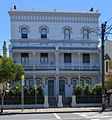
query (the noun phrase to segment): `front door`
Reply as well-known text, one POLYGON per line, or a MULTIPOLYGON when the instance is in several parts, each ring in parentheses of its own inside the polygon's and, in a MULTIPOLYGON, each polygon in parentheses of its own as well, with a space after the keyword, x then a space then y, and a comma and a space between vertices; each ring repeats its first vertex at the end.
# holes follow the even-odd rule
POLYGON ((50 97, 54 96, 54 80, 48 80, 48 96, 50 97))
POLYGON ((59 95, 65 96, 65 80, 59 80, 59 95))

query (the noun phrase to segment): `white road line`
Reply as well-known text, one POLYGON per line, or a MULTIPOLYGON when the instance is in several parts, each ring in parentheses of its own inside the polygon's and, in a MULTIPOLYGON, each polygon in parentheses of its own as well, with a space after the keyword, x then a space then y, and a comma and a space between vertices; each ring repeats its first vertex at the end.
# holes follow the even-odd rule
POLYGON ((98 119, 90 119, 93 120, 100 120, 98 119))
POLYGON ((58 119, 60 119, 62 118, 55 113, 52 114, 58 119))

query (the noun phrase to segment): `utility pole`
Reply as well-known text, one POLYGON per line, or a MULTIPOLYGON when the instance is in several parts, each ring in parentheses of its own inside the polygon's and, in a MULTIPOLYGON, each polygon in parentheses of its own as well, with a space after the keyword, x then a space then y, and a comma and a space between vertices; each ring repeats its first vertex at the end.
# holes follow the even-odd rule
POLYGON ((105 62, 104 64, 104 35, 105 37, 106 24, 108 22, 103 23, 101 24, 102 36, 102 42, 101 46, 102 50, 102 111, 106 110, 105 109, 105 78, 104 80, 105 76, 104 78, 105 73, 104 66, 105 62))

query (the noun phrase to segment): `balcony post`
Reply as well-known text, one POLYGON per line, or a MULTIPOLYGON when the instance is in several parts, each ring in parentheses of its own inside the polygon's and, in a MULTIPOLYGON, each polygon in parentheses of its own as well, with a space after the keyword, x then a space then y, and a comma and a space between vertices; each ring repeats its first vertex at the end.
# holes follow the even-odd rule
POLYGON ((33 70, 35 70, 35 52, 33 52, 33 70))
POLYGON ((80 72, 78 75, 78 85, 80 85, 80 72))
POLYGON ((56 69, 56 75, 55 73, 56 77, 55 75, 56 81, 56 99, 58 99, 59 91, 59 55, 58 48, 58 44, 56 42, 56 50, 55 55, 56 69))
POLYGON ((35 75, 33 75, 34 86, 35 92, 35 110, 36 110, 37 98, 37 90, 36 92, 37 87, 36 82, 35 75))
POLYGON ((79 64, 78 62, 79 66, 79 70, 80 70, 80 66, 81 68, 80 63, 80 51, 78 54, 78 58, 79 64))

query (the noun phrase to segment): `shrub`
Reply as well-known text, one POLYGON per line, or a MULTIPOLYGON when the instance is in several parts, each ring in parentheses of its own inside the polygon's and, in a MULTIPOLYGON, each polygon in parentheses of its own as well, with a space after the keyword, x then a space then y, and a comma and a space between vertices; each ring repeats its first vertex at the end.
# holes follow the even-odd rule
POLYGON ((35 94, 35 90, 33 85, 29 90, 29 94, 32 96, 36 95, 35 94))
POLYGON ((88 84, 86 84, 86 86, 84 90, 84 94, 87 95, 91 94, 90 93, 90 89, 88 84))
POLYGON ((44 97, 44 91, 42 85, 40 85, 37 89, 37 96, 44 97))
POLYGON ((73 94, 76 95, 82 95, 83 89, 82 85, 80 84, 81 85, 77 86, 76 87, 74 90, 73 94))
POLYGON ((18 96, 19 95, 20 97, 21 93, 21 86, 19 85, 20 86, 16 86, 13 88, 14 94, 18 96))
POLYGON ((30 95, 29 90, 27 87, 24 87, 24 94, 25 96, 29 96, 30 95))
POLYGON ((102 86, 103 85, 97 84, 93 87, 92 92, 96 95, 102 95, 102 86))

